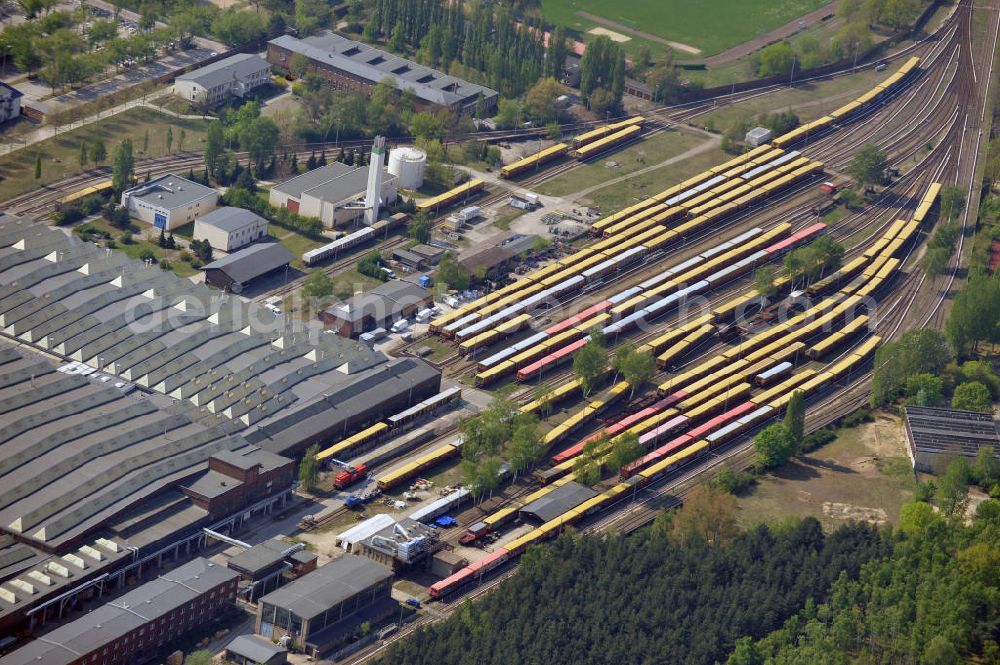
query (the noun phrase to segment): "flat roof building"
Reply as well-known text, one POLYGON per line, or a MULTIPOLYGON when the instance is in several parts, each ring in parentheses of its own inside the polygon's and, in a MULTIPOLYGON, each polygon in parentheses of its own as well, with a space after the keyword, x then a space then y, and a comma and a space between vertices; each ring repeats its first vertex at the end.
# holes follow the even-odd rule
POLYGON ((235 251, 267 236, 267 220, 252 212, 241 208, 225 206, 216 209, 195 219, 193 239, 208 241, 213 248, 227 253, 235 251))
POLYGON ((228 94, 242 99, 250 91, 270 81, 271 65, 257 54, 246 54, 240 53, 175 77, 174 93, 185 100, 197 104, 215 105, 221 103, 228 94))
POLYGON ((1000 458, 1000 434, 992 414, 929 407, 907 406, 905 410, 905 431, 908 454, 915 469, 924 472, 938 472, 954 457, 974 458, 982 446, 991 446, 1000 458))
POLYGON ((387 78, 393 79, 399 89, 412 91, 419 110, 446 108, 456 113, 471 115, 481 98, 484 115, 491 116, 498 103, 499 93, 487 87, 464 80, 359 42, 345 38, 331 31, 324 32, 304 39, 284 35, 268 42, 267 59, 276 69, 286 71, 292 55, 298 53, 309 59, 308 72, 321 74, 335 87, 369 95, 376 84, 387 78))
POLYGON ((266 638, 275 640, 287 635, 316 654, 334 647, 355 633, 363 621, 375 622, 391 613, 396 605, 390 596, 392 573, 388 568, 366 558, 350 554, 344 554, 304 576, 262 597, 258 602, 256 632, 266 638))
POLYGON ((225 290, 238 293, 254 280, 287 267, 294 257, 279 242, 254 244, 203 266, 206 284, 225 290))
POLYGON ((324 324, 340 335, 346 337, 356 337, 362 333, 381 327, 387 328, 397 321, 433 304, 433 291, 406 280, 391 280, 361 294, 323 310, 319 315, 324 324))
POLYGON ((172 174, 165 175, 124 191, 121 198, 121 205, 127 208, 130 216, 159 228, 170 231, 193 221, 199 216, 209 213, 217 207, 218 191, 214 189, 172 174))
POLYGON ((48 633, 0 659, 0 665, 74 665, 87 663, 124 664, 143 663, 176 644, 176 640, 189 631, 205 628, 235 609, 237 573, 203 558, 197 558, 48 633))
MULTIPOLYGON (((360 218, 364 212, 363 205, 369 177, 369 168, 349 166, 340 162, 333 162, 294 177, 270 189, 269 202, 276 207, 284 207, 303 216, 320 219, 327 228, 343 226, 360 218)), ((381 195, 383 205, 390 205, 397 199, 398 177, 383 172, 381 195)))
POLYGON ((232 556, 227 562, 227 567, 239 572, 243 581, 240 592, 242 597, 252 601, 280 586, 283 580, 283 573, 287 570, 299 575, 310 572, 316 568, 317 555, 304 549, 304 545, 275 539, 270 539, 232 556))

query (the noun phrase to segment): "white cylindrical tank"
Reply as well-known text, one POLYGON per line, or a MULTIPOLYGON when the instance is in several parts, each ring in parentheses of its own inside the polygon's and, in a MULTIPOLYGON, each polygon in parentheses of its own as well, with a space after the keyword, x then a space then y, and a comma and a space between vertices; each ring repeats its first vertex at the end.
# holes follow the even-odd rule
POLYGON ((392 149, 389 154, 388 172, 398 178, 399 187, 405 189, 417 189, 422 186, 426 161, 426 153, 416 147, 406 146, 392 149))

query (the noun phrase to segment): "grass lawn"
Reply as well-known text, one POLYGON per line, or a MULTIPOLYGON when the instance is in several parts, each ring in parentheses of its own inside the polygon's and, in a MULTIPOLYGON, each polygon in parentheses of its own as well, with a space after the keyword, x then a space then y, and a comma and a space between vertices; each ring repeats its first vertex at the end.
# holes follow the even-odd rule
POLYGON ((580 202, 599 208, 605 214, 609 214, 665 189, 712 166, 722 163, 732 157, 720 149, 710 149, 679 162, 668 165, 634 177, 622 182, 597 190, 580 202))
POLYGON ((87 225, 106 234, 110 234, 117 244, 115 251, 121 251, 134 260, 148 250, 154 255, 158 263, 163 259, 167 259, 171 270, 180 277, 189 277, 200 272, 188 263, 178 259, 180 250, 170 250, 159 247, 156 239, 148 240, 143 236, 144 231, 150 228, 148 225, 138 224, 133 220, 133 226, 139 226, 142 230, 133 232, 132 242, 126 245, 119 240, 124 232, 113 227, 103 217, 99 217, 94 220, 87 222, 87 225))
POLYGON ((595 161, 585 164, 545 182, 534 189, 540 193, 548 195, 563 196, 577 192, 610 179, 626 175, 668 159, 684 152, 701 143, 704 139, 687 132, 665 131, 618 151, 605 154, 595 161), (615 162, 618 166, 608 166, 615 162))
MULTIPOLYGON (((0 201, 5 201, 13 197, 95 167, 90 162, 85 169, 79 166, 80 143, 86 142, 89 146, 97 137, 104 141, 108 157, 103 166, 110 178, 111 156, 122 139, 131 138, 137 162, 145 158, 159 157, 166 154, 166 133, 168 126, 173 128, 173 151, 180 150, 180 131, 185 130, 184 149, 199 151, 205 134, 206 122, 201 120, 185 120, 171 117, 148 108, 135 108, 38 143, 5 156, 0 164, 0 201), (34 180, 34 166, 36 153, 42 156, 41 180, 34 180), (144 135, 148 131, 149 140, 148 150, 143 154, 144 135)), ((136 176, 141 180, 145 172, 138 165, 136 176)))
POLYGON ((292 267, 302 270, 306 270, 306 266, 302 262, 301 258, 304 253, 310 250, 321 246, 326 243, 315 240, 298 233, 273 224, 269 224, 267 231, 269 235, 277 239, 294 257, 291 263, 292 267))
POLYGON ((808 83, 792 89, 782 89, 760 97, 728 105, 699 118, 698 122, 704 126, 723 131, 740 119, 789 109, 794 110, 802 122, 814 120, 848 103, 887 78, 892 71, 876 72, 871 64, 865 70, 853 75, 815 83, 808 83))
MULTIPOLYGON (((597 24, 577 14, 582 11, 616 22, 628 28, 653 34, 662 38, 679 42, 701 49, 703 57, 744 42, 789 22, 826 4, 830 0, 785 0, 781 3, 770 0, 713 0, 710 4, 688 0, 661 0, 655 3, 644 0, 542 0, 542 11, 545 19, 585 33, 597 24)), ((680 51, 677 55, 687 57, 686 53, 680 51)))
POLYGON ((819 519, 828 531, 851 519, 898 523, 900 506, 912 498, 916 481, 905 450, 903 428, 899 418, 879 414, 874 422, 839 431, 837 440, 765 477, 748 495, 740 499, 740 520, 746 527, 762 521, 777 521, 788 516, 802 517, 811 515, 819 519))

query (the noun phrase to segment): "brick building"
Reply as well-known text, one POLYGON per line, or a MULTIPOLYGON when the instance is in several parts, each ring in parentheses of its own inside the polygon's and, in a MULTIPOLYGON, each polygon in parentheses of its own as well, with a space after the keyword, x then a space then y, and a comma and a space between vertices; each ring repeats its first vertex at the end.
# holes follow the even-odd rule
POLYGON ((370 95, 374 86, 384 79, 393 79, 399 89, 412 91, 418 110, 435 110, 443 107, 459 114, 471 115, 481 103, 484 116, 492 116, 498 104, 499 93, 482 85, 475 84, 339 35, 330 31, 325 32, 303 39, 285 35, 269 41, 267 47, 267 60, 276 70, 287 72, 292 55, 298 53, 308 59, 308 72, 320 74, 336 88, 370 95))
POLYGON ((194 505, 207 511, 211 517, 220 517, 233 513, 241 508, 287 488, 293 480, 295 463, 291 459, 254 447, 249 447, 236 451, 223 451, 210 456, 208 471, 182 487, 182 491, 191 499, 194 505))
POLYGON ((40 663, 47 665, 136 664, 143 663, 175 647, 177 638, 190 631, 205 628, 235 609, 235 601, 238 573, 202 558, 197 558, 50 632, 36 640, 0 659, 0 665, 26 665, 40 663))

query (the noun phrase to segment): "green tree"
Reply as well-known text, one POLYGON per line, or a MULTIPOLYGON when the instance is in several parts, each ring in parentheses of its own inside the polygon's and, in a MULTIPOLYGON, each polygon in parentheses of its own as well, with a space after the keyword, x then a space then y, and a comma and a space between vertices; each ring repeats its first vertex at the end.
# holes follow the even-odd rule
POLYGON ((611 470, 616 472, 638 459, 644 454, 645 450, 640 442, 637 434, 630 432, 625 432, 617 437, 611 449, 608 465, 611 470))
POLYGON ((920 13, 921 7, 919 0, 885 0, 884 6, 881 17, 881 22, 890 27, 897 30, 911 25, 916 19, 920 13))
POLYGON ((886 154, 874 144, 868 143, 856 152, 847 171, 860 185, 880 185, 886 182, 886 172, 888 165, 888 160, 886 154))
POLYGON ((208 128, 205 133, 205 168, 208 170, 208 174, 214 178, 218 178, 226 157, 225 137, 221 121, 209 121, 208 128))
POLYGON ((758 74, 762 77, 767 77, 781 75, 787 76, 791 73, 795 60, 795 55, 789 42, 782 41, 767 46, 760 51, 757 61, 758 65, 758 74))
POLYGON ((766 470, 783 466, 791 457, 795 448, 795 441, 792 434, 784 424, 773 424, 761 431, 754 439, 755 455, 755 463, 758 468, 766 470))
POLYGON ((94 162, 99 165, 103 163, 107 157, 105 145, 101 138, 95 138, 92 143, 90 149, 90 154, 94 162))
POLYGON ((314 299, 320 299, 328 297, 333 293, 333 280, 320 268, 311 269, 303 282, 302 291, 303 295, 307 298, 314 299))
POLYGON ((911 536, 915 536, 925 531, 932 525, 941 521, 941 517, 932 506, 924 502, 917 501, 913 501, 902 506, 900 510, 900 518, 899 527, 902 532, 911 536))
POLYGON ((254 166, 254 173, 258 175, 262 172, 265 162, 274 156, 274 151, 279 138, 279 130, 276 124, 268 117, 256 117, 240 133, 240 146, 248 152, 251 162, 254 166))
POLYGON ((777 291, 774 282, 773 272, 771 268, 765 266, 757 269, 754 275, 754 289, 758 295, 769 299, 773 297, 777 291))
POLYGON ((430 241, 432 233, 432 226, 430 218, 425 214, 419 214, 407 224, 407 231, 409 236, 420 243, 426 243, 430 241))
POLYGON ((710 547, 721 547, 732 541, 739 533, 737 518, 738 507, 736 498, 732 495, 709 487, 703 484, 695 487, 686 498, 682 507, 673 520, 672 530, 680 539, 685 540, 693 536, 699 538, 710 547))
POLYGON ((981 412, 992 412, 992 398, 988 388, 983 384, 977 381, 971 381, 960 385, 955 388, 951 404, 952 408, 961 410, 981 412))
POLYGON ((1000 460, 996 457, 996 452, 993 446, 984 445, 979 448, 974 462, 971 467, 971 476, 979 486, 989 490, 1000 482, 1000 460))
POLYGON ((171 153, 174 138, 172 128, 168 126, 165 137, 166 149, 167 153, 171 153))
POLYGON ((183 127, 179 132, 178 150, 183 152, 186 135, 186 131, 183 127))
POLYGON ((319 445, 315 444, 308 448, 300 462, 299 471, 299 483, 307 492, 313 489, 318 479, 320 464, 316 457, 319 452, 319 445))
POLYGON ((952 185, 942 187, 940 194, 940 218, 948 220, 953 220, 964 211, 966 203, 965 193, 962 188, 952 185))
POLYGON ((612 367, 628 381, 632 395, 656 374, 656 363, 651 353, 638 351, 630 342, 618 347, 613 356, 612 367))
POLYGON ((918 373, 907 377, 905 384, 905 393, 910 403, 920 406, 936 406, 942 400, 943 382, 939 377, 929 373, 918 373))
POLYGON ((855 210, 859 208, 863 200, 860 194, 858 194, 855 190, 847 188, 849 189, 842 189, 839 193, 839 201, 849 210, 855 210))
POLYGON ((40 180, 42 173, 42 166, 41 157, 40 153, 36 153, 34 167, 34 180, 40 180))
POLYGON ((469 284, 469 276, 467 272, 457 260, 451 252, 446 252, 439 263, 437 277, 439 281, 444 283, 450 288, 458 290, 464 290, 468 288, 469 284))
POLYGON ((958 457, 951 461, 938 479, 936 493, 942 514, 952 518, 962 518, 968 506, 968 493, 970 477, 970 467, 964 458, 958 457))
POLYGON ((566 88, 554 78, 543 78, 529 89, 525 96, 525 109, 530 117, 538 124, 547 124, 555 121, 559 118, 560 110, 557 104, 558 97, 566 93, 566 88))
POLYGON ((81 142, 80 147, 78 159, 79 166, 82 168, 85 168, 88 162, 88 155, 86 142, 81 142))
POLYGON ((134 157, 131 139, 125 138, 121 142, 116 150, 113 161, 112 182, 112 188, 118 197, 130 184, 134 177, 134 157))
POLYGON ((497 125, 502 128, 513 128, 518 126, 523 116, 524 111, 522 106, 517 100, 501 98, 498 104, 498 112, 494 119, 497 125))
POLYGON ((532 467, 544 457, 545 450, 539 430, 537 418, 531 416, 521 419, 515 424, 511 435, 510 462, 512 469, 516 472, 520 472, 532 467))
POLYGON ((573 373, 580 382, 584 395, 589 395, 601 377, 606 373, 608 364, 607 353, 602 340, 593 335, 590 340, 573 355, 573 373))
POLYGON ((794 391, 789 401, 783 423, 785 427, 791 435, 795 445, 798 446, 802 441, 804 436, 806 407, 804 394, 800 391, 794 391))
POLYGON ((580 90, 584 103, 598 112, 620 108, 625 82, 625 56, 621 46, 603 35, 589 41, 580 64, 581 71, 580 90))

